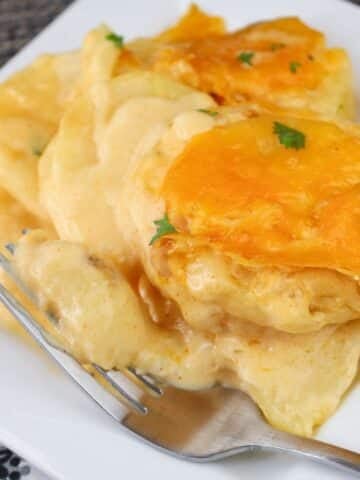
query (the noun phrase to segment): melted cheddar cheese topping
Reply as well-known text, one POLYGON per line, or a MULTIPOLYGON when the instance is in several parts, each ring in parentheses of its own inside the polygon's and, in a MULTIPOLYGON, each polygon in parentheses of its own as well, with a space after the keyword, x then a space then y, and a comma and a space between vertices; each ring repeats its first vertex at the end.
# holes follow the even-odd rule
POLYGON ((335 124, 313 120, 262 116, 213 129, 194 137, 168 171, 161 192, 168 206, 170 216, 176 224, 177 218, 186 217, 188 230, 182 233, 198 236, 225 251, 265 264, 306 266, 332 268, 360 274, 360 256, 358 248, 360 241, 360 136, 344 130, 335 124), (283 146, 273 130, 276 120, 303 133, 306 139, 306 147, 297 150, 283 146))
POLYGON ((139 60, 139 64, 158 72, 170 75, 194 88, 210 93, 221 104, 234 104, 246 101, 260 103, 267 106, 296 109, 302 111, 312 110, 327 115, 351 116, 353 112, 352 98, 348 95, 351 88, 351 70, 348 56, 344 50, 337 48, 327 49, 324 34, 309 27, 296 17, 284 17, 256 23, 235 32, 227 32, 223 22, 217 17, 207 15, 193 5, 178 24, 170 28, 154 39, 131 42, 129 48, 139 60))

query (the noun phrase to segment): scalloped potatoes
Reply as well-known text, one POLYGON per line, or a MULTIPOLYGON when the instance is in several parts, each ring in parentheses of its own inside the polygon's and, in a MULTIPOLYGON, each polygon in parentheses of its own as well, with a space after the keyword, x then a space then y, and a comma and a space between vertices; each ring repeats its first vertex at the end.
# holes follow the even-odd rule
POLYGON ((350 61, 345 51, 337 48, 327 48, 323 34, 309 27, 296 17, 286 17, 256 23, 234 32, 227 32, 223 22, 217 17, 208 16, 193 5, 178 24, 153 39, 146 39, 133 42, 128 46, 142 66, 173 77, 193 87, 209 93, 221 104, 237 104, 245 102, 259 103, 275 108, 293 109, 302 112, 310 110, 326 116, 337 116, 341 118, 352 118, 354 114, 354 101, 352 89, 352 78, 350 61))
MULTIPOLYGON (((343 51, 325 48, 323 36, 295 19, 281 19, 254 25, 233 34, 226 33, 222 20, 193 8, 179 24, 154 39, 118 47, 107 38, 110 32, 104 25, 89 34, 76 58, 82 58, 73 69, 53 70, 55 59, 38 76, 56 101, 47 119, 36 111, 41 97, 36 83, 23 93, 29 109, 13 116, 9 93, 0 114, 7 129, 3 140, 19 151, 19 169, 3 179, 4 187, 37 216, 32 226, 45 228, 40 216, 50 222, 58 237, 35 231, 20 239, 15 257, 20 275, 36 294, 41 307, 57 322, 54 334, 82 363, 96 362, 104 368, 121 368, 130 364, 183 388, 204 388, 219 382, 247 390, 274 426, 307 436, 334 411, 356 375, 360 353, 360 310, 358 240, 360 137, 358 128, 334 119, 351 115, 352 94, 348 59, 343 51), (46 130, 47 149, 30 164, 32 193, 20 189, 26 178, 23 162, 40 126, 46 130), (277 134, 276 123, 287 129, 285 141, 277 134), (294 130, 305 137, 294 148, 294 130), (192 77, 186 75, 194 59, 192 77), (10 135, 18 124, 18 138, 10 135)), ((25 87, 15 83, 16 99, 25 87)))

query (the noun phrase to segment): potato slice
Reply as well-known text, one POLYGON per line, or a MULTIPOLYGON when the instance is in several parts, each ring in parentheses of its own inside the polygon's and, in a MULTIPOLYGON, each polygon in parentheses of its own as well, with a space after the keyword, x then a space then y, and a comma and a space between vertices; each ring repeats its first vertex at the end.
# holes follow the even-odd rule
POLYGON ((38 199, 38 185, 37 170, 38 160, 57 129, 63 111, 79 73, 79 61, 77 52, 60 55, 45 55, 39 58, 27 68, 15 74, 0 86, 0 120, 1 124, 0 141, 0 183, 11 195, 22 203, 28 210, 37 215, 46 218, 46 213, 38 199))

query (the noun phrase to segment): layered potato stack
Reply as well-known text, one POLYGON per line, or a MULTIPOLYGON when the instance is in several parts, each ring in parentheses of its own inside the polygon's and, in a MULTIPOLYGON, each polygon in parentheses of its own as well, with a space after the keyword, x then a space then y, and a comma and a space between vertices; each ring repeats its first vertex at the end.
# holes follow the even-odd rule
MULTIPOLYGON (((360 351, 360 129, 353 123, 354 105, 349 58, 344 50, 327 47, 324 36, 295 18, 281 18, 255 24, 229 34, 221 18, 207 15, 193 5, 178 24, 157 36, 124 44, 123 39, 103 25, 88 34, 80 52, 42 57, 0 86, 0 203, 1 243, 16 242, 14 260, 20 276, 36 295, 40 306, 57 324, 46 326, 83 364, 96 363, 107 369, 131 366, 182 388, 205 388, 219 382, 248 392, 272 424, 281 429, 308 436, 334 412, 357 374, 360 351)), ((10 323, 9 317, 1 310, 1 318, 10 323)), ((0 280, 8 285, 4 273, 0 280)))

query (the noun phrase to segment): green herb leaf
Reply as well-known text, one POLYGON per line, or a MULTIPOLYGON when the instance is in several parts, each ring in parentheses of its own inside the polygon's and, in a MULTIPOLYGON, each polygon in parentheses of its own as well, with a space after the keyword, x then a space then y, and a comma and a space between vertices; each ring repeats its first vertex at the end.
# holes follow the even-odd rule
POLYGON ((154 221, 154 224, 157 228, 156 234, 151 238, 149 245, 153 245, 154 242, 161 237, 168 234, 174 233, 178 232, 177 231, 173 225, 169 222, 169 219, 167 214, 165 214, 163 218, 159 220, 154 221))
POLYGON ((123 36, 120 36, 113 32, 110 33, 105 36, 106 40, 110 41, 114 43, 116 47, 120 48, 119 49, 123 48, 124 44, 124 40, 123 36))
POLYGON ((209 115, 213 117, 217 116, 219 113, 219 112, 211 110, 203 109, 197 109, 198 112, 203 113, 209 115))
POLYGON ((252 60, 255 54, 252 52, 242 52, 236 57, 238 58, 236 59, 245 64, 248 64, 250 67, 252 64, 252 60))
POLYGON ((275 51, 286 47, 287 46, 283 43, 273 43, 270 45, 270 49, 273 51, 275 51))
POLYGON ((306 139, 305 135, 301 132, 297 130, 291 128, 278 122, 274 122, 273 128, 273 132, 278 136, 279 142, 287 148, 293 148, 297 150, 305 147, 305 143, 306 139))
POLYGON ((289 67, 291 72, 295 74, 296 72, 297 74, 297 70, 301 65, 302 64, 296 61, 292 61, 291 63, 290 61, 289 67))

